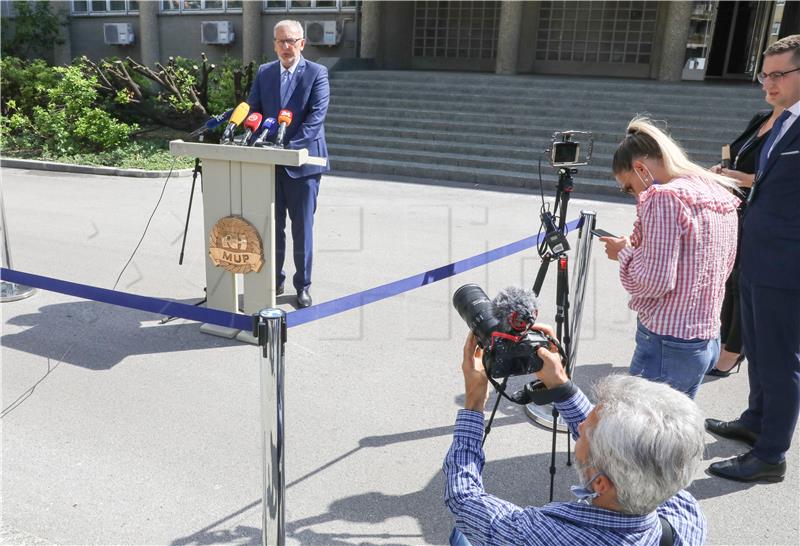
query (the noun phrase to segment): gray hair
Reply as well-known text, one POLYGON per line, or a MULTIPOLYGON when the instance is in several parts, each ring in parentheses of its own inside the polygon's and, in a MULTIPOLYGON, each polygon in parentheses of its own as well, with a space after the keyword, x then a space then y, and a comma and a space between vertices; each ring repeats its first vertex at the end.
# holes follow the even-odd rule
POLYGON ((273 29, 273 38, 275 37, 279 28, 284 27, 288 28, 289 30, 298 35, 300 39, 304 39, 304 31, 303 27, 301 23, 295 20, 290 20, 282 20, 276 23, 273 29))
POLYGON ((658 506, 691 483, 701 461, 704 450, 704 433, 703 418, 695 402, 682 393, 664 384, 655 383, 639 377, 618 374, 602 378, 594 388, 597 400, 598 422, 591 430, 585 430, 589 448, 589 464, 607 476, 616 488, 618 503, 624 513, 640 515, 654 511, 658 506))

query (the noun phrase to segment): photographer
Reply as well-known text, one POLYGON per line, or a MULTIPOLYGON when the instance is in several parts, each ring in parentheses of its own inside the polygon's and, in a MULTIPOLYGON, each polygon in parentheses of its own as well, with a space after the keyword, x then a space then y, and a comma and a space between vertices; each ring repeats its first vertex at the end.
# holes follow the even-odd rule
MULTIPOLYGON (((465 380, 465 409, 458 411, 452 444, 443 465, 446 480, 445 503, 456 518, 451 544, 465 546, 469 544, 593 545, 658 545, 665 534, 676 545, 697 545, 706 542, 706 522, 695 499, 683 489, 689 485, 701 459, 704 447, 702 418, 696 404, 684 395, 666 386, 635 377, 619 375, 607 377, 596 386, 597 406, 593 406, 582 392, 570 382, 556 353, 540 348, 536 351, 545 364, 537 376, 556 397, 555 405, 576 439, 575 452, 576 470, 582 487, 572 488, 579 501, 550 503, 541 508, 531 507, 522 508, 486 493, 482 485, 484 408, 488 395, 487 378, 475 337, 471 333, 465 342, 462 369, 465 380)), ((553 335, 548 327, 536 326, 538 330, 553 335)))

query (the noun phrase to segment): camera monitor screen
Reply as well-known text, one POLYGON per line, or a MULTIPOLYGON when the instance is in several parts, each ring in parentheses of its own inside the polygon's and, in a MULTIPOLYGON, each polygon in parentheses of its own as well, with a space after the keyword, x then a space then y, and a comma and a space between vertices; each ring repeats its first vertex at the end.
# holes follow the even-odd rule
POLYGON ((575 142, 557 142, 553 144, 552 151, 552 166, 571 165, 579 163, 580 147, 579 143, 575 142))

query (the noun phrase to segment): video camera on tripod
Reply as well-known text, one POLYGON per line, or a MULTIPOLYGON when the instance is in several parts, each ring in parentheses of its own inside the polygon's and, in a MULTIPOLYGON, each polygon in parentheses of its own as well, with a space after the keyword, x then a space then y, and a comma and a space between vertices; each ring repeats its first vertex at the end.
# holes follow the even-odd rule
MULTIPOLYGON (((559 229, 555 216, 558 211, 560 201, 563 195, 565 202, 562 211, 566 212, 566 202, 573 187, 572 175, 578 173, 575 167, 588 165, 591 160, 593 151, 593 133, 585 131, 561 131, 553 133, 549 148, 545 151, 548 155, 551 166, 558 168, 559 182, 556 197, 556 205, 552 213, 543 206, 540 215, 544 232, 544 243, 553 257, 561 256, 571 249, 563 229, 559 229)), ((540 247, 540 255, 544 254, 544 247, 540 247)))

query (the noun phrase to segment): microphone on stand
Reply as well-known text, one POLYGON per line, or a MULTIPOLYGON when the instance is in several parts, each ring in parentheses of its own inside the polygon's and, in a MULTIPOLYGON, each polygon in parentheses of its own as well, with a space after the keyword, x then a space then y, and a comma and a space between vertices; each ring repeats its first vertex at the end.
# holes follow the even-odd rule
POLYGON ((260 132, 255 140, 252 145, 257 147, 268 146, 272 145, 266 140, 277 124, 276 118, 269 117, 264 120, 259 130, 260 132))
POLYGON ((283 140, 285 137, 286 128, 291 124, 292 120, 292 112, 288 110, 284 109, 279 112, 278 119, 279 126, 277 132, 275 140, 275 146, 283 149, 284 145, 283 140))
POLYGON ((260 128, 262 119, 262 114, 255 112, 248 116, 243 125, 245 129, 244 135, 240 144, 242 146, 247 146, 250 139, 253 134, 260 128))
POLYGON ((211 117, 207 122, 191 133, 190 132, 189 138, 193 138, 200 137, 200 141, 204 135, 209 132, 212 131, 230 119, 234 109, 230 109, 225 112, 216 116, 211 117))
POLYGON ((247 102, 242 102, 234 109, 229 122, 221 139, 220 144, 230 144, 236 127, 242 123, 247 116, 250 108, 247 102))

